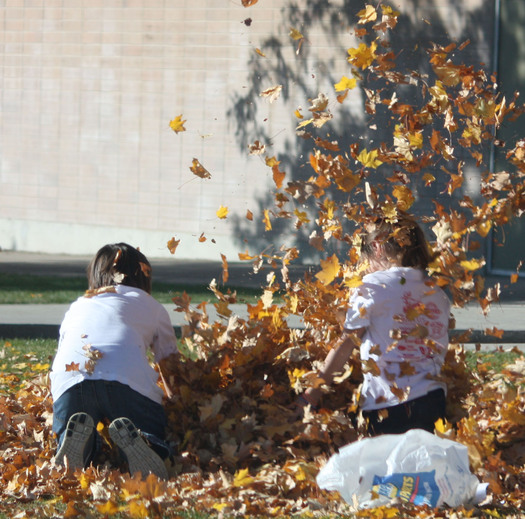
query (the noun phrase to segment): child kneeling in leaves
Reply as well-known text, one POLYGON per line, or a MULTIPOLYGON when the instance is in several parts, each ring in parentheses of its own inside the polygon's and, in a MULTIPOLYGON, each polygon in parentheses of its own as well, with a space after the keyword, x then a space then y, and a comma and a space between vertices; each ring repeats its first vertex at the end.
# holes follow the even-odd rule
MULTIPOLYGON (((367 232, 362 235, 362 260, 368 263, 368 273, 363 278, 363 283, 351 294, 342 336, 327 356, 319 375, 327 385, 332 383, 335 374, 341 371, 355 348, 360 348, 360 362, 374 365, 375 369, 367 371, 363 365, 364 379, 362 387, 360 405, 371 435, 404 433, 410 429, 419 428, 434 432, 434 421, 445 417, 446 385, 439 377, 448 347, 450 304, 444 292, 430 280, 425 271, 432 259, 429 246, 419 225, 409 215, 399 214, 396 221, 392 222, 381 216, 374 218, 367 232)), ((301 404, 316 406, 322 394, 319 388, 309 388, 300 398, 301 404)))
POLYGON ((69 307, 61 325, 58 348, 50 375, 53 404, 53 429, 59 441, 55 462, 64 466, 66 460, 70 469, 84 468, 92 461, 101 441, 95 427, 98 422, 109 421, 109 435, 125 456, 131 473, 141 472, 145 477, 149 472, 167 480, 168 474, 164 460, 170 456, 170 448, 166 440, 166 415, 162 405, 163 391, 157 384, 159 376, 148 360, 147 351, 151 347, 168 396, 172 393, 162 373, 178 356, 175 334, 166 309, 151 296, 151 266, 145 255, 125 242, 103 246, 90 262, 87 271, 89 290, 69 307))

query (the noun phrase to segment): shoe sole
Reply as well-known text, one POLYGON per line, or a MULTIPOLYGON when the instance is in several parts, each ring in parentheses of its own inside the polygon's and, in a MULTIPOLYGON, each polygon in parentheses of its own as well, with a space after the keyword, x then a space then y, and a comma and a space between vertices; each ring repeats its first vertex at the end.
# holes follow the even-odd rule
POLYGON ((144 477, 151 473, 162 479, 168 479, 168 474, 166 466, 163 460, 144 442, 134 424, 128 418, 117 418, 109 425, 109 433, 112 440, 124 453, 127 459, 130 473, 133 474, 140 472, 144 477))
POLYGON ((87 443, 94 431, 94 423, 92 417, 86 413, 76 413, 70 417, 67 424, 64 439, 55 457, 55 463, 59 465, 65 465, 67 460, 67 464, 70 469, 85 468, 84 455, 85 448, 87 443))

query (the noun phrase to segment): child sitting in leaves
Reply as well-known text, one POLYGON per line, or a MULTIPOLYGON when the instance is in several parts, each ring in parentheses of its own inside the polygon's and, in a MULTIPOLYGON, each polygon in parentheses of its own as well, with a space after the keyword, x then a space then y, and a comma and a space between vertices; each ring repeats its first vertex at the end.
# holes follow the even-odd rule
POLYGON ((85 468, 92 460, 100 445, 100 438, 95 427, 98 422, 109 423, 109 435, 125 456, 131 473, 154 474, 161 478, 168 478, 165 460, 171 453, 165 434, 167 419, 162 405, 163 391, 157 384, 159 376, 148 360, 147 350, 151 347, 168 395, 172 392, 163 375, 169 366, 178 356, 175 334, 166 309, 151 296, 151 267, 145 255, 125 242, 103 246, 89 264, 87 271, 89 290, 69 307, 61 325, 58 348, 50 376, 53 401, 53 429, 58 439, 58 450, 55 458, 56 464, 67 465, 72 469, 85 468))
MULTIPOLYGON (((445 293, 430 280, 425 272, 432 259, 429 246, 419 225, 409 215, 399 214, 395 222, 382 217, 374 218, 367 233, 362 236, 362 260, 368 263, 367 275, 363 276, 363 283, 351 294, 342 336, 327 356, 319 376, 328 386, 332 383, 334 376, 341 371, 355 348, 359 347, 364 376, 360 404, 370 435, 402 433, 417 427, 433 433, 435 421, 445 416, 446 385, 439 377, 448 346, 448 330, 450 303, 445 293)), ((320 388, 310 388, 299 398, 302 404, 316 406, 322 394, 320 388)))

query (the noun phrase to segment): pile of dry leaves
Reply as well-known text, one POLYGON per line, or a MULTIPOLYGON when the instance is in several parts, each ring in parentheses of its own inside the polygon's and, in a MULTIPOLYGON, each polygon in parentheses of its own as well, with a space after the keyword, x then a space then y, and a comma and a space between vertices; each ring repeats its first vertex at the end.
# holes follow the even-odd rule
MULTIPOLYGON (((55 442, 51 432, 51 402, 45 378, 36 379, 1 397, 1 511, 22 510, 21 503, 32 503, 18 517, 111 515, 120 511, 131 517, 175 517, 185 509, 245 516, 319 515, 351 513, 351 508, 334 493, 321 492, 314 481, 320 467, 338 448, 363 436, 355 410, 360 379, 359 363, 352 361, 325 396, 318 412, 307 409, 303 416, 297 416, 295 402, 297 394, 305 384, 316 384, 315 367, 337 335, 339 325, 330 316, 346 289, 312 280, 300 281, 291 292, 308 308, 308 327, 304 330, 289 329, 285 320, 296 300, 287 297, 279 306, 265 293, 256 305, 249 306, 249 320, 229 314, 228 304, 236 299, 233 294, 223 294, 214 287, 218 300, 215 306, 226 316, 221 322, 207 323, 205 304, 193 309, 187 300, 180 301, 190 323, 181 342, 191 349, 194 360, 187 359, 172 371, 178 385, 175 397, 167 405, 171 438, 177 450, 170 466, 170 481, 159 481, 151 475, 145 481, 110 468, 113 458, 108 445, 104 464, 71 474, 53 464, 55 442)), ((488 501, 470 510, 433 510, 401 504, 390 510, 383 508, 365 512, 368 517, 392 517, 401 510, 406 517, 446 517, 455 512, 478 517, 481 512, 517 517, 525 504, 525 363, 523 357, 498 374, 481 365, 478 374, 467 369, 462 348, 450 345, 445 376, 449 387, 449 423, 440 429, 439 434, 468 445, 473 472, 490 486, 488 501)), ((103 424, 98 429, 105 436, 103 424)))

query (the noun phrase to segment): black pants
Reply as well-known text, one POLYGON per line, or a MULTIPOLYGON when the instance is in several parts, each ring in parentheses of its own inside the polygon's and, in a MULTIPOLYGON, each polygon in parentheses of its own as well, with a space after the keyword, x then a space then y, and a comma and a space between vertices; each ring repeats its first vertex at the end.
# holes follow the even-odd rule
POLYGON ((437 389, 423 396, 395 406, 385 408, 380 410, 368 411, 363 411, 363 416, 367 419, 368 427, 368 432, 373 436, 384 434, 400 434, 412 429, 420 428, 432 433, 434 432, 434 423, 440 418, 445 419, 446 398, 443 389, 437 389), (388 412, 388 416, 382 417, 385 411, 388 412))

